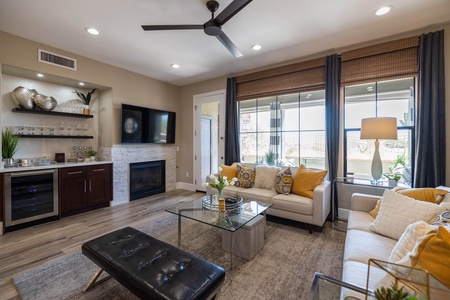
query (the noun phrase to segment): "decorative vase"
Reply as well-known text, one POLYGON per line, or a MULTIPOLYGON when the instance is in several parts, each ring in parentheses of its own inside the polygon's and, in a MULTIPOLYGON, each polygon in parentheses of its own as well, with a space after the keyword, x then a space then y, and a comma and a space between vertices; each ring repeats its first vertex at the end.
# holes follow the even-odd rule
POLYGON ((392 187, 396 187, 398 185, 398 181, 391 179, 389 179, 388 182, 389 186, 392 187))
POLYGON ((89 105, 84 105, 83 108, 83 114, 88 115, 90 114, 90 109, 89 105))

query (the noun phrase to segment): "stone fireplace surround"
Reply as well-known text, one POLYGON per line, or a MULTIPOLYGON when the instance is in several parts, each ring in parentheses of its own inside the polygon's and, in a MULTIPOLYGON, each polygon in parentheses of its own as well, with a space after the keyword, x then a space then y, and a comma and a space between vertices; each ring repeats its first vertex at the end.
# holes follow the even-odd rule
POLYGON ((111 148, 105 148, 99 149, 99 154, 105 159, 113 161, 113 200, 111 205, 116 205, 129 202, 130 189, 129 184, 130 179, 129 168, 129 163, 162 160, 166 160, 166 192, 176 190, 176 145, 161 145, 157 144, 139 145, 125 145, 121 144, 119 145, 115 145, 111 148))

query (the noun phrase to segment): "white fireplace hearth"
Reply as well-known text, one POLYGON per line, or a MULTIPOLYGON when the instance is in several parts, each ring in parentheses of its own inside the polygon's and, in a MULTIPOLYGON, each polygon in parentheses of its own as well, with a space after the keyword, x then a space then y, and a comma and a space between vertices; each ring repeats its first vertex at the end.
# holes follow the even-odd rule
POLYGON ((129 165, 131 163, 164 160, 166 161, 166 192, 176 190, 176 145, 160 145, 156 144, 140 145, 121 145, 114 145, 111 149, 111 160, 113 163, 113 200, 111 205, 116 205, 129 202, 130 200, 130 188, 129 184, 130 180, 129 165))

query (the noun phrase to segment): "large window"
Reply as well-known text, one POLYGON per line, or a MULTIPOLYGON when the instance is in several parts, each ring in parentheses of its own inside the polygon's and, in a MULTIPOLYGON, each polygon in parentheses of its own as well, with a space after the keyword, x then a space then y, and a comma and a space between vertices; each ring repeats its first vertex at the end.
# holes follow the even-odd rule
POLYGON ((325 109, 324 90, 247 100, 239 101, 241 161, 262 164, 296 166, 303 164, 307 167, 319 168, 324 169, 326 148, 325 141, 325 109))
POLYGON ((373 140, 360 140, 361 119, 372 117, 397 117, 398 139, 390 141, 380 140, 380 151, 383 167, 383 173, 394 173, 402 175, 401 181, 409 183, 412 181, 412 160, 414 156, 414 108, 415 82, 414 78, 401 79, 350 86, 345 87, 345 97, 344 162, 344 174, 351 172, 358 178, 371 178, 371 164, 375 148, 373 140))

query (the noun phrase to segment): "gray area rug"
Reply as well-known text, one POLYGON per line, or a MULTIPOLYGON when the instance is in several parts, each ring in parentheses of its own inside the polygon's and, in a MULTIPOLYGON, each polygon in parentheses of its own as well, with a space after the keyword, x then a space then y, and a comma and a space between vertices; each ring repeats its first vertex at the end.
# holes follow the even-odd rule
MULTIPOLYGON (((340 279, 342 270, 342 259, 345 234, 326 226, 322 232, 314 232, 310 234, 296 223, 282 222, 278 219, 268 218, 266 246, 250 262, 235 256, 233 260, 233 270, 229 271, 229 254, 221 250, 221 230, 191 220, 183 219, 182 236, 182 249, 195 254, 225 268, 226 272, 226 279, 220 295, 220 299, 307 299, 315 271, 340 279)), ((79 252, 76 252, 11 278, 22 299, 135 299, 137 298, 112 278, 83 294, 81 290, 97 270, 97 266, 79 252)), ((172 214, 138 229, 173 245, 177 244, 177 217, 172 214)), ((333 295, 329 295, 328 299, 339 298, 338 290, 333 295)))

